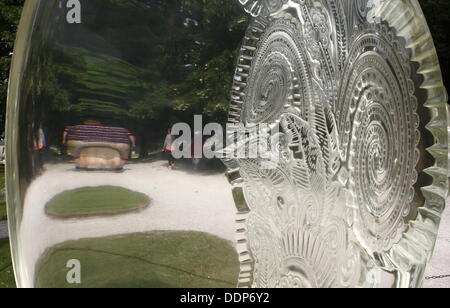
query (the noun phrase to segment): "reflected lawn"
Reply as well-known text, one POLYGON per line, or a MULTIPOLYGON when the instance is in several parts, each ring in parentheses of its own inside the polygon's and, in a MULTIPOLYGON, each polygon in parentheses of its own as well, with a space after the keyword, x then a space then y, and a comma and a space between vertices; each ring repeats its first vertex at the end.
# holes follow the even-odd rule
MULTIPOLYGON (((8 219, 7 218, 6 202, 5 199, 6 195, 2 194, 0 194, 0 221, 8 219)), ((2 164, 0 167, 0 190, 4 190, 5 188, 5 178, 4 167, 2 164)))
POLYGON ((228 288, 236 286, 239 272, 239 263, 237 254, 231 244, 227 241, 205 233, 195 232, 158 231, 154 232, 133 234, 94 239, 86 239, 64 243, 49 249, 42 255, 37 264, 36 271, 36 287, 80 287, 84 288, 95 287, 142 287, 155 288, 160 287, 177 288, 181 287, 194 288, 228 288), (79 260, 81 265, 81 284, 76 285, 67 283, 66 276, 69 270, 66 266, 70 259, 79 260))
POLYGON ((0 239, 0 288, 16 288, 13 269, 11 261, 10 249, 9 240, 7 239, 0 239))
POLYGON ((47 214, 58 217, 67 218, 85 216, 108 215, 120 214, 145 208, 150 204, 151 200, 147 195, 126 189, 121 187, 109 186, 101 186, 97 187, 83 187, 78 189, 67 191, 57 195, 46 204, 45 209, 47 214))

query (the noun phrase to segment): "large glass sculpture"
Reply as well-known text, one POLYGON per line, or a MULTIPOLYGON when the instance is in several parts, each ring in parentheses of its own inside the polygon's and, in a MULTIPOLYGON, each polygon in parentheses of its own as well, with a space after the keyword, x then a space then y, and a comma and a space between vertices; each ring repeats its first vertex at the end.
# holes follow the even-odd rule
MULTIPOLYGON (((426 266, 433 249, 448 190, 448 122, 447 96, 442 81, 437 55, 423 14, 417 0, 273 0, 239 0, 253 19, 244 39, 235 75, 229 121, 244 128, 261 123, 281 126, 276 139, 268 140, 269 150, 279 161, 269 169, 263 166, 264 159, 226 159, 239 210, 238 245, 241 260, 240 286, 267 287, 421 287, 426 266)), ((244 147, 241 141, 233 147, 244 147)), ((245 142, 252 143, 251 136, 245 142)))
POLYGON ((26 0, 13 58, 7 112, 7 200, 13 260, 18 287, 421 287, 427 262, 432 253, 448 189, 448 118, 447 99, 432 38, 417 0, 237 0, 233 1, 61 0, 26 0), (225 128, 230 85, 233 81, 227 133, 213 135, 209 122, 219 122, 225 128), (183 129, 190 132, 180 145, 173 141, 183 129), (236 54, 238 59, 234 80, 232 70, 236 54), (260 154, 248 153, 255 143, 260 154), (245 36, 246 16, 251 19, 245 36), (175 156, 176 149, 188 155, 175 156), (236 51, 244 35, 241 51, 236 51), (217 140, 228 142, 222 148, 217 140), (258 127, 258 134, 247 133, 258 127))
POLYGON ((9 92, 7 134, 7 181, 10 231, 14 265, 18 287, 235 287, 238 280, 239 262, 234 243, 234 203, 225 174, 225 167, 219 159, 207 159, 202 155, 203 125, 213 121, 226 121, 234 55, 245 30, 245 23, 236 25, 230 31, 228 18, 245 19, 246 14, 237 2, 126 0, 28 0, 25 5, 15 48, 9 92), (167 154, 174 147, 168 130, 176 124, 191 131, 182 147, 189 154, 181 158, 167 154))

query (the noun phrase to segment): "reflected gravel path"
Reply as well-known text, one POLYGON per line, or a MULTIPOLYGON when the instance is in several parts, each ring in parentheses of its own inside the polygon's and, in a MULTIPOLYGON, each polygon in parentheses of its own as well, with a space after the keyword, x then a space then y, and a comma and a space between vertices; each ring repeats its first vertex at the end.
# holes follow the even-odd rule
POLYGON ((47 248, 70 240, 158 230, 196 231, 209 233, 233 242, 235 234, 234 227, 235 209, 230 186, 223 173, 205 174, 179 170, 168 170, 165 160, 151 163, 129 164, 123 173, 105 172, 81 172, 73 170, 73 164, 46 165, 47 171, 30 185, 26 195, 23 221, 20 228, 21 236, 20 251, 27 265, 23 269, 22 277, 28 277, 27 281, 34 281, 34 264, 47 248), (45 204, 56 195, 64 191, 87 186, 98 186, 101 185, 119 186, 147 194, 152 200, 150 206, 142 211, 115 216, 69 219, 56 219, 45 214, 45 204))
POLYGON ((8 238, 9 237, 8 230, 7 221, 0 221, 0 239, 8 238))
MULTIPOLYGON (((33 264, 47 248, 64 241, 90 237, 98 237, 125 233, 158 230, 191 230, 207 232, 232 241, 234 240, 234 208, 229 185, 222 174, 197 176, 181 170, 173 171, 166 170, 165 161, 145 164, 129 165, 124 173, 96 173, 74 172, 71 164, 64 164, 49 166, 46 173, 32 184, 27 195, 24 222, 21 229, 23 249, 29 265, 33 264), (44 204, 59 192, 78 187, 98 184, 107 185, 118 185, 148 194, 152 199, 151 207, 141 212, 122 215, 114 217, 62 220, 53 219, 44 214, 44 204)), ((434 255, 426 273, 427 277, 450 274, 450 201, 444 213, 434 255)), ((426 279, 424 286, 428 288, 450 288, 450 278, 426 279)), ((0 238, 8 237, 6 221, 0 221, 0 238)))
MULTIPOLYGON (((429 277, 433 276, 450 275, 450 203, 447 199, 447 205, 446 209, 443 214, 437 241, 435 251, 431 262, 427 270, 426 276, 429 277)), ((450 276, 445 278, 435 279, 427 279, 425 282, 424 287, 429 288, 450 288, 450 276)))

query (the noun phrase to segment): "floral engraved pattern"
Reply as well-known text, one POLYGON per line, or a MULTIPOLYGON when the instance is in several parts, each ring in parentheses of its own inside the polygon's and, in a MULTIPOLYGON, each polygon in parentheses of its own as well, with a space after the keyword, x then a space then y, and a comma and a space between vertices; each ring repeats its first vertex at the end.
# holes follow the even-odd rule
POLYGON ((274 166, 266 168, 262 159, 239 159, 225 162, 239 172, 241 179, 231 184, 241 188, 249 210, 238 212, 238 244, 242 265, 239 285, 258 287, 336 287, 379 286, 383 284, 377 277, 382 274, 394 281, 391 286, 419 286, 424 275, 411 272, 411 262, 417 260, 414 266, 424 269, 436 236, 423 222, 430 214, 429 210, 420 210, 431 204, 443 204, 447 191, 439 193, 433 186, 422 188, 418 182, 419 175, 427 173, 435 179, 447 177, 447 123, 426 116, 419 109, 428 106, 437 117, 446 115, 445 94, 435 98, 420 81, 432 77, 425 60, 436 61, 434 47, 426 51, 417 47, 420 40, 431 40, 423 16, 417 14, 419 6, 416 1, 350 0, 297 0, 275 1, 239 0, 254 17, 244 40, 235 75, 229 120, 244 127, 262 123, 281 126, 276 138, 268 136, 270 156, 279 158, 274 166), (419 162, 425 156, 423 129, 426 124, 433 134, 443 145, 444 153, 432 152, 436 166, 422 166, 419 162), (403 12, 405 19, 400 21, 393 15, 403 12), (440 99, 443 106, 430 105, 440 99), (422 90, 425 96, 417 96, 422 90))

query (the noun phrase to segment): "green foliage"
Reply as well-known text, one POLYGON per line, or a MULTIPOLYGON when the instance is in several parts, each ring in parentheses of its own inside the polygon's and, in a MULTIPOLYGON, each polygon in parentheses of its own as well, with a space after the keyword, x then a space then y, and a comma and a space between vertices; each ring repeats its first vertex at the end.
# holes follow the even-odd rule
MULTIPOLYGON (((40 26, 34 34, 29 86, 35 112, 42 115, 36 122, 45 122, 45 117, 61 119, 61 123, 51 123, 53 131, 61 131, 65 125, 74 124, 86 118, 94 118, 112 124, 123 125, 127 123, 132 130, 144 139, 150 130, 162 136, 171 122, 192 121, 185 116, 193 113, 202 114, 216 121, 225 121, 235 61, 240 43, 246 27, 246 16, 237 2, 225 0, 115 1, 83 1, 83 20, 81 25, 68 24, 54 0, 48 0, 41 9, 43 16, 40 20, 40 26)), ((55 140, 60 136, 49 136, 55 140)))
POLYGON ((237 51, 241 41, 247 22, 246 16, 242 14, 242 10, 233 1, 211 0, 209 1, 187 1, 188 10, 196 12, 202 18, 198 18, 200 29, 196 30, 200 33, 196 38, 197 45, 188 53, 193 63, 184 80, 177 88, 178 92, 175 107, 178 111, 189 109, 217 120, 224 120, 228 109, 230 90, 237 51))
POLYGON ((8 239, 0 239, 0 288, 16 288, 12 263, 11 259, 11 255, 9 241, 8 239))
POLYGON ((419 0, 425 15, 432 34, 438 53, 445 83, 448 91, 450 89, 450 38, 449 34, 450 24, 450 0, 419 0))
POLYGON ((4 125, 4 116, 6 108, 6 103, 8 83, 9 73, 11 62, 11 57, 16 33, 24 0, 0 0, 0 125, 4 125))
MULTIPOLYGON (((65 125, 74 123, 88 116, 96 116, 117 123, 129 123, 131 129, 137 133, 165 129, 170 122, 192 120, 184 118, 186 114, 196 113, 202 114, 212 121, 225 121, 236 55, 248 21, 237 1, 221 0, 129 0, 82 1, 83 20, 81 25, 70 25, 65 22, 63 10, 58 10, 58 0, 49 0, 45 2, 48 11, 34 41, 35 55, 39 55, 33 62, 35 76, 31 85, 33 101, 44 102, 37 110, 54 118, 60 118, 62 123, 52 123, 60 129, 65 125)), ((7 84, 13 42, 23 0, 0 0, 0 113, 4 114, 7 84)), ((429 23, 438 50, 445 81, 449 82, 450 65, 448 29, 450 25, 450 0, 419 0, 429 23)))

